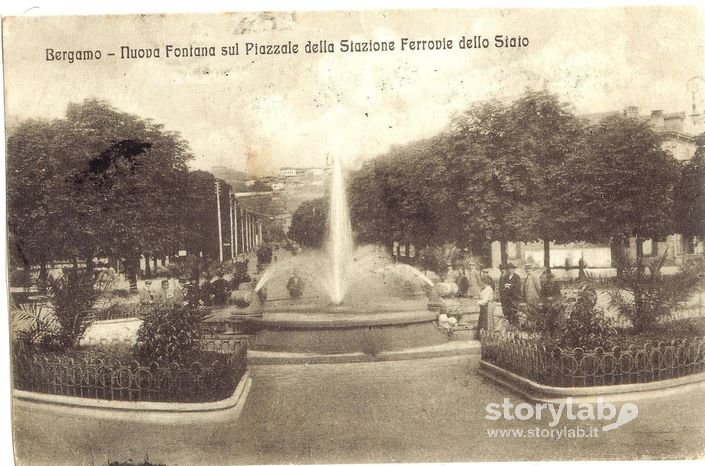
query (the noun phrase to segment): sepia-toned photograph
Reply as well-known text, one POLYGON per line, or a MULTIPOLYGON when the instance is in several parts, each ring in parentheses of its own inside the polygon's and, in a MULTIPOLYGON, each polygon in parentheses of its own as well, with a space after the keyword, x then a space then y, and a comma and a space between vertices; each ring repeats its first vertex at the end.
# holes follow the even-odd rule
POLYGON ((16 14, 2 17, 5 146, 6 262, 9 364, 3 368, 11 399, 12 450, 17 465, 165 466, 184 465, 418 463, 607 460, 691 460, 705 457, 705 8, 667 5, 587 8, 496 8, 73 15, 16 14))

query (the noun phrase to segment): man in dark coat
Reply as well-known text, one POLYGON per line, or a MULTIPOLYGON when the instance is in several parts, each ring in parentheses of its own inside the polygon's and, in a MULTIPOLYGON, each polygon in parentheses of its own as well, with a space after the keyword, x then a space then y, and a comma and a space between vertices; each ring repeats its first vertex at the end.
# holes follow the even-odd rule
POLYGON ((464 270, 462 270, 456 279, 456 284, 458 288, 458 297, 466 297, 468 292, 469 284, 470 286, 469 280, 464 270))
POLYGON ((304 284, 302 279, 299 275, 297 270, 294 270, 292 275, 289 279, 287 283, 287 288, 292 299, 293 298, 299 298, 302 296, 304 284))
POLYGON ((212 287, 214 298, 214 305, 218 306, 222 306, 227 304, 228 291, 228 285, 226 281, 223 277, 223 273, 219 271, 217 280, 212 282, 212 287))
POLYGON ((510 324, 517 324, 517 314, 519 304, 522 300, 521 278, 515 273, 516 269, 515 264, 509 263, 505 265, 506 274, 500 278, 500 300, 504 316, 505 316, 510 324))

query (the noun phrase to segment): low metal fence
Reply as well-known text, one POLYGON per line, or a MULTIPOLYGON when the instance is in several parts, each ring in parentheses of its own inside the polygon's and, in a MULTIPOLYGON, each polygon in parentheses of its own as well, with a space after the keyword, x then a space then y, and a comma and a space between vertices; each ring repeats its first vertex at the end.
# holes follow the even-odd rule
POLYGON ((201 342, 203 363, 195 362, 185 367, 175 363, 162 366, 154 362, 145 366, 136 361, 128 363, 115 359, 85 359, 77 360, 67 357, 32 354, 20 345, 13 349, 13 369, 14 386, 18 389, 50 394, 98 399, 132 401, 185 402, 204 402, 221 400, 231 395, 247 369, 247 341, 226 340, 207 340, 201 342))
POLYGON ((626 348, 616 346, 609 349, 597 348, 593 350, 555 348, 551 349, 531 343, 511 333, 491 332, 481 331, 481 356, 482 360, 544 385, 564 387, 582 387, 642 383, 677 378, 705 371, 705 341, 700 338, 653 342, 638 346, 632 345, 626 348))
POLYGON ((100 310, 94 311, 92 317, 94 321, 100 321, 129 318, 139 318, 143 317, 152 311, 151 306, 146 306, 139 303, 124 303, 117 305, 112 305, 100 310))

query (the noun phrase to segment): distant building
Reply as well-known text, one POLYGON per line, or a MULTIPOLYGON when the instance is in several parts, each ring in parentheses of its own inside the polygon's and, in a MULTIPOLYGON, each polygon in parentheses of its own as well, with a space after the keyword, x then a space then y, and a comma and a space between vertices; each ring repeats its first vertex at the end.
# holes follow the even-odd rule
POLYGON ((326 171, 326 168, 316 167, 294 168, 295 167, 281 167, 279 173, 281 177, 319 177, 324 175, 326 171))
POLYGON ((307 175, 313 176, 316 177, 321 176, 325 173, 325 169, 323 168, 307 168, 307 175))

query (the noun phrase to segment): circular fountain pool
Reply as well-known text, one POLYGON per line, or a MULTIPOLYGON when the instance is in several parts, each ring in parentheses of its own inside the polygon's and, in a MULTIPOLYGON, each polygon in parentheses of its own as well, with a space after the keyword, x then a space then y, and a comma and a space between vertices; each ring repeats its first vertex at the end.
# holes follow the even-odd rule
POLYGON ((378 247, 368 246, 355 249, 347 206, 341 165, 335 160, 332 172, 328 236, 325 250, 309 251, 276 263, 261 276, 255 289, 260 293, 271 288, 280 288, 275 298, 265 302, 253 305, 249 316, 240 316, 252 333, 249 348, 262 351, 327 354, 354 353, 376 354, 380 352, 439 344, 447 341, 447 337, 434 326, 438 313, 428 311, 428 299, 425 292, 433 285, 420 271, 408 265, 392 263, 386 252, 378 247), (300 297, 290 298, 285 287, 292 276, 300 277, 306 284, 306 290, 300 297))

